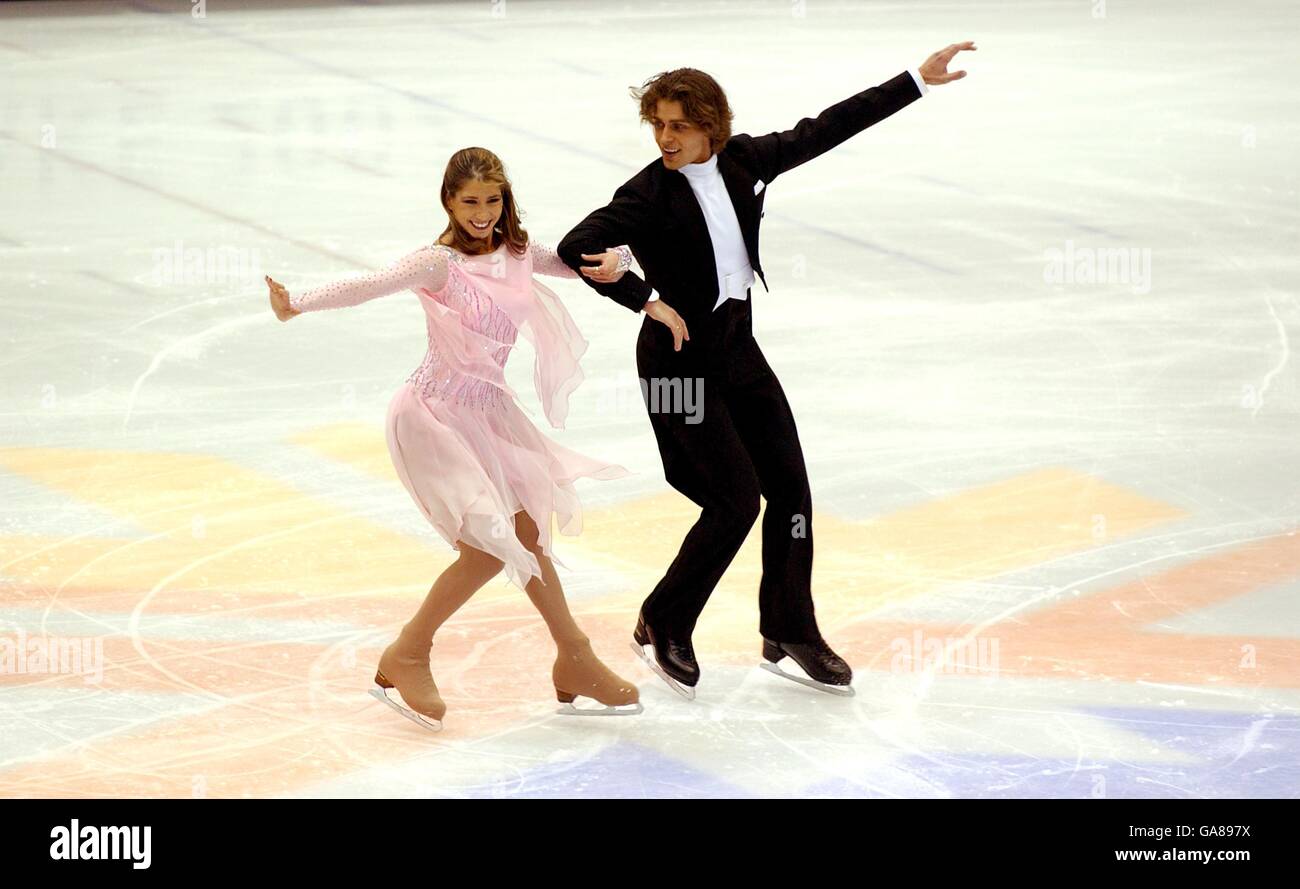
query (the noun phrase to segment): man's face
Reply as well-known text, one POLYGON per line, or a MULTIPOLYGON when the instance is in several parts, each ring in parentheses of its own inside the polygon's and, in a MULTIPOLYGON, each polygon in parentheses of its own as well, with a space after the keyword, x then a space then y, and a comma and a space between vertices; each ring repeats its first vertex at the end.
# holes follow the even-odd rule
POLYGON ((683 166, 708 160, 712 153, 709 135, 706 131, 686 118, 679 102, 659 99, 651 121, 664 164, 669 169, 678 169, 683 166))

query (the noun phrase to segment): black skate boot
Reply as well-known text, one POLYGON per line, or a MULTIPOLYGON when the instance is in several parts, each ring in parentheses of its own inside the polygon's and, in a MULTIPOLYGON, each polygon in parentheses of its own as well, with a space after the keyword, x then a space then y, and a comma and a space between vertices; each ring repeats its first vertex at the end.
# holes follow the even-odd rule
POLYGON ((765 662, 761 667, 775 674, 807 686, 835 695, 852 696, 855 690, 850 685, 852 678, 852 671, 848 664, 831 649, 823 638, 807 643, 780 643, 764 638, 762 652, 765 662), (788 656, 807 674, 808 679, 794 675, 783 670, 778 663, 788 656))
POLYGON ((689 638, 673 638, 662 632, 652 629, 646 622, 643 615, 639 615, 634 634, 633 650, 653 672, 666 682, 673 690, 688 700, 693 700, 700 673, 689 638))

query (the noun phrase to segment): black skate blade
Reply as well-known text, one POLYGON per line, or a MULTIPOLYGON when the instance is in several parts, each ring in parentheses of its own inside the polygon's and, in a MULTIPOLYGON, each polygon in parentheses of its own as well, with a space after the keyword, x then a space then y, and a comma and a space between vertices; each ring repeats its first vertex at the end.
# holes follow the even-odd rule
POLYGON ((778 676, 825 693, 842 697, 851 697, 855 695, 855 691, 852 686, 837 686, 819 682, 810 678, 795 675, 784 670, 777 663, 763 662, 759 667, 778 676))
POLYGON ((630 643, 633 650, 645 665, 674 691, 687 700, 695 700, 695 691, 694 687, 682 685, 666 673, 659 665, 652 654, 646 652, 647 647, 653 652, 652 646, 641 646, 634 641, 630 643))

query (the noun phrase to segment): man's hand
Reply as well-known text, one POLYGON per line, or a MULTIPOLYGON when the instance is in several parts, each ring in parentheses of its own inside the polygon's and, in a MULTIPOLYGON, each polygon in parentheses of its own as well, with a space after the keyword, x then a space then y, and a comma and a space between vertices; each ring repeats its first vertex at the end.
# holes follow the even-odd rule
POLYGON ((661 299, 646 303, 644 310, 648 316, 666 325, 673 333, 675 345, 674 350, 680 352, 683 340, 689 341, 690 337, 685 323, 677 313, 661 299))
POLYGON ((589 266, 582 266, 578 269, 584 276, 598 283, 615 283, 621 279, 623 272, 619 267, 621 256, 615 249, 609 249, 603 253, 597 254, 580 254, 584 260, 596 261, 599 265, 589 266))
POLYGON ((954 44, 932 54, 918 69, 926 85, 934 85, 945 84, 965 77, 967 73, 964 69, 951 73, 947 73, 947 65, 958 52, 965 50, 975 51, 977 48, 973 42, 969 41, 959 44, 954 44))

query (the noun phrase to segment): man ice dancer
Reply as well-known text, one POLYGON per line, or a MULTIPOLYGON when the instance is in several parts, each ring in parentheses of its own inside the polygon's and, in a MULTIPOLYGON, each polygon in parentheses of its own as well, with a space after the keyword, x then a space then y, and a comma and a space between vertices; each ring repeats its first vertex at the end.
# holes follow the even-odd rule
POLYGON ((810 588, 813 548, 809 483, 793 417, 781 386, 752 336, 749 291, 755 275, 765 284, 757 238, 767 186, 782 173, 820 155, 921 97, 929 86, 961 79, 967 72, 946 70, 956 53, 977 48, 967 41, 933 53, 923 64, 838 103, 789 130, 756 137, 731 133, 732 114, 723 90, 711 76, 690 67, 661 73, 635 91, 642 119, 652 125, 661 156, 617 189, 610 204, 591 213, 563 239, 557 250, 566 264, 586 275, 589 286, 632 311, 647 313, 637 343, 637 364, 667 481, 702 509, 674 560, 640 609, 633 646, 650 667, 682 695, 692 699, 700 674, 691 642, 692 631, 707 599, 757 519, 760 494, 768 501, 762 527, 762 578, 759 591, 762 655, 772 671, 832 693, 852 695, 850 666, 825 643, 816 623, 810 588), (646 277, 626 273, 618 283, 597 283, 584 263, 615 244, 629 244, 646 277), (702 403, 702 410, 682 411, 652 395, 679 393, 684 386, 702 403), (812 680, 786 673, 775 665, 788 655, 812 680))

